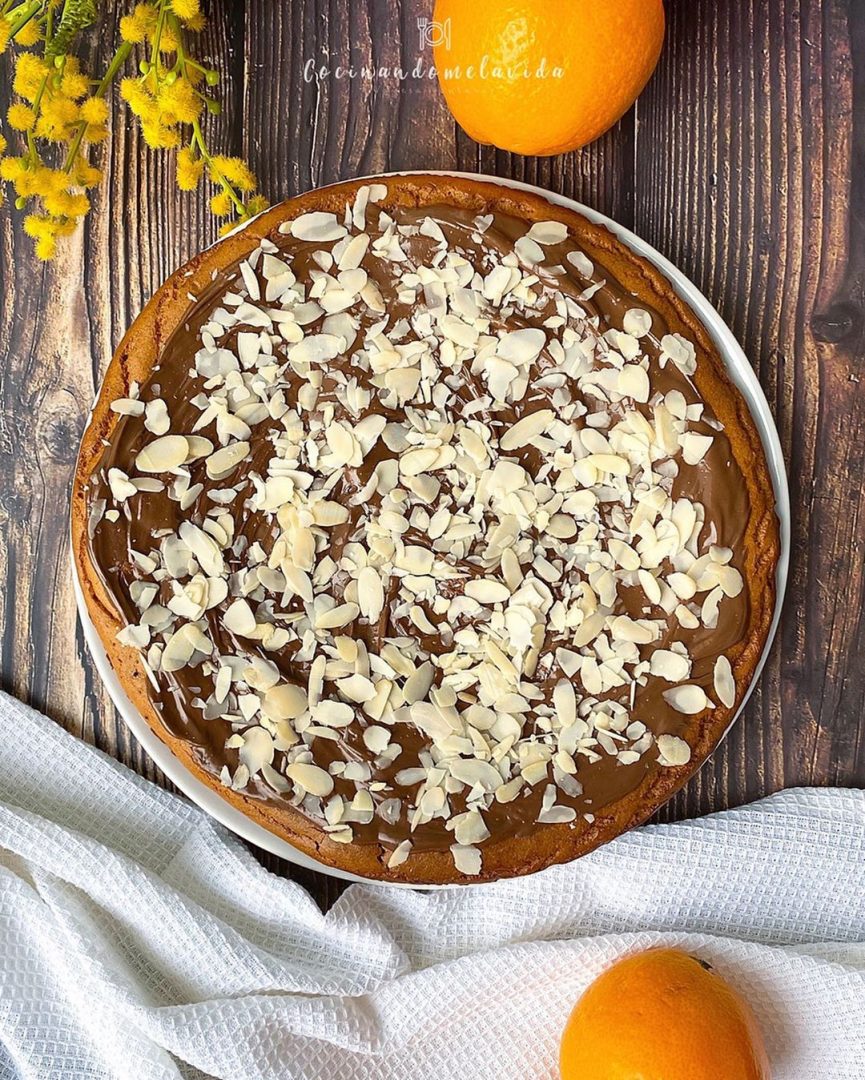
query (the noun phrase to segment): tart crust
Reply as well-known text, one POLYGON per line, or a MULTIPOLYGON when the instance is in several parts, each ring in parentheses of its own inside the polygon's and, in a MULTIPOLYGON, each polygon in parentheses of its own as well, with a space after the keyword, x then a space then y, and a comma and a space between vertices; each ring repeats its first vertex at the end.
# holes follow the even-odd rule
POLYGON ((692 777, 723 738, 752 679, 764 647, 774 611, 780 542, 773 489, 761 441, 745 400, 730 379, 721 358, 702 322, 659 270, 627 248, 605 228, 541 197, 479 180, 434 175, 404 175, 345 182, 305 194, 274 207, 177 270, 154 295, 123 338, 107 370, 80 448, 72 495, 71 519, 74 560, 87 608, 110 661, 127 694, 155 734, 194 775, 249 818, 322 863, 368 878, 421 885, 486 881, 526 874, 579 857, 646 820, 692 777), (131 382, 145 383, 175 329, 189 316, 189 294, 202 292, 217 271, 248 255, 264 237, 275 237, 279 225, 311 210, 341 213, 361 186, 378 180, 388 185, 382 209, 450 205, 480 214, 500 213, 530 222, 555 220, 564 223, 588 256, 604 261, 624 287, 659 311, 673 331, 692 339, 702 356, 693 380, 699 392, 723 425, 748 491, 751 512, 739 552, 749 603, 749 621, 741 641, 727 653, 736 682, 736 698, 732 707, 719 706, 693 724, 687 737, 693 753, 687 765, 651 769, 636 788, 598 813, 592 823, 579 818, 574 825, 542 825, 530 834, 485 843, 481 875, 469 879, 456 870, 449 851, 417 851, 408 862, 389 870, 386 865, 388 851, 377 844, 338 844, 304 814, 290 807, 268 805, 252 795, 224 787, 202 763, 194 745, 167 732, 151 699, 151 684, 138 651, 118 644, 115 636, 125 626, 91 559, 87 531, 87 484, 120 417, 109 408, 112 401, 128 395, 131 382))

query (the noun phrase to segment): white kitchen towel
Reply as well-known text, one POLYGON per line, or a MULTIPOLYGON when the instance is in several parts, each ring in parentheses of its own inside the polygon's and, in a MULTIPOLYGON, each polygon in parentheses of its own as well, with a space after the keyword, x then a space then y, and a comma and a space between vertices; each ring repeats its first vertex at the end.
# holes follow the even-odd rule
POLYGON ((776 1080, 865 1080, 865 792, 846 790, 795 790, 705 819, 637 830, 578 862, 519 881, 426 893, 353 885, 325 916, 301 886, 264 871, 243 844, 188 802, 161 790, 9 697, 0 697, 0 1077, 46 1080, 163 1080, 206 1076, 240 1080, 554 1080, 557 1042, 570 1008, 593 977, 619 955, 658 944, 675 944, 713 963, 752 1003, 767 1037, 776 1080))

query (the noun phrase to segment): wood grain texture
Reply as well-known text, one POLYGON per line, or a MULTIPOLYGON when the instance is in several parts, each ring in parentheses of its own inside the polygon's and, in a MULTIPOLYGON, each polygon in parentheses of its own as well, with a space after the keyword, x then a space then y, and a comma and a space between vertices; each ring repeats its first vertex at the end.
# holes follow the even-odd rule
MULTIPOLYGON (((767 668, 743 718, 701 773, 661 814, 665 820, 722 809, 795 784, 865 785, 865 291, 865 2, 861 0, 668 0, 668 40, 658 71, 636 106, 610 133, 581 152, 552 159, 526 159, 474 144, 454 125, 433 79, 399 79, 393 69, 430 65, 416 20, 429 15, 432 0, 212 0, 203 50, 225 75, 223 114, 211 122, 215 143, 248 157, 272 201, 339 179, 388 169, 456 168, 524 179, 581 200, 632 228, 680 266, 712 300, 746 349, 777 419, 790 475, 793 515, 793 566, 781 630, 767 668), (354 65, 358 77, 338 77, 336 69, 354 65)), ((70 577, 66 508, 77 442, 102 372, 122 332, 167 273, 216 236, 202 199, 175 190, 170 159, 147 151, 119 101, 114 101, 106 178, 88 224, 51 267, 36 266, 13 211, 0 210, 0 606, 2 686, 152 779, 165 782, 116 717, 88 658, 76 617, 70 577)), ((340 892, 340 883, 261 855, 266 866, 299 879, 326 908, 340 892)), ((118 13, 129 5, 117 1, 88 41, 96 66, 109 54, 118 13)), ((10 60, 0 57, 0 105, 5 113, 10 60)))

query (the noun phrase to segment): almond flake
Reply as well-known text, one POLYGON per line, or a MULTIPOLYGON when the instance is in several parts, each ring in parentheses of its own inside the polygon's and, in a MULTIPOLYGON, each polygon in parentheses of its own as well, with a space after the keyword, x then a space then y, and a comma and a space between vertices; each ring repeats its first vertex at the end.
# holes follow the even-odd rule
POLYGON ((165 435, 147 444, 137 455, 135 461, 136 467, 139 471, 153 473, 168 472, 177 468, 185 462, 189 451, 187 440, 181 435, 165 435))
POLYGON ((701 462, 713 444, 714 439, 710 436, 688 432, 682 436, 680 442, 683 458, 687 465, 694 466, 701 462))
POLYGON ((659 763, 663 766, 670 767, 686 765, 691 760, 691 748, 685 740, 669 734, 661 734, 656 740, 659 753, 659 763))
POLYGON ((591 278, 594 273, 594 266, 590 259, 583 252, 579 250, 568 252, 566 256, 567 261, 585 278, 591 278))
POLYGON ((297 718, 307 709, 308 701, 306 691, 302 687, 287 683, 283 683, 269 689, 265 694, 262 704, 263 709, 267 715, 276 720, 292 720, 297 718))
POLYGON ((256 631, 256 621, 253 613, 246 600, 237 598, 228 608, 222 618, 223 626, 232 633, 247 637, 256 631))
POLYGON ((371 680, 359 674, 354 674, 343 679, 338 680, 336 684, 340 692, 352 702, 361 703, 367 702, 373 699, 376 693, 375 686, 371 680))
POLYGON ((114 499, 119 502, 122 502, 138 493, 138 488, 130 482, 129 477, 122 470, 115 468, 108 469, 108 480, 111 493, 114 499))
POLYGON ((394 869, 406 862, 412 849, 412 843, 408 840, 402 840, 389 855, 386 866, 390 869, 394 869))
POLYGON ((352 622, 359 615, 359 606, 354 603, 346 603, 335 607, 320 614, 316 620, 316 627, 321 630, 341 628, 352 622))
POLYGON ((529 266, 533 266, 542 263, 545 257, 542 249, 536 241, 527 235, 515 240, 514 249, 521 261, 529 266))
POLYGON ((145 407, 145 418, 144 425, 147 430, 158 436, 166 435, 170 428, 170 422, 165 401, 158 398, 148 402, 145 407))
POLYGON ((294 364, 325 364, 338 357, 345 347, 344 339, 335 335, 322 333, 305 337, 298 343, 292 346, 288 352, 289 360, 294 364))
POLYGON ((643 403, 648 402, 651 392, 648 372, 644 368, 634 365, 627 365, 620 371, 617 386, 619 393, 626 397, 632 397, 635 401, 643 403))
POLYGON ((468 581, 465 586, 465 595, 481 604, 492 605, 507 602, 511 595, 509 588, 505 584, 489 579, 478 579, 468 581))
POLYGON ((530 444, 549 427, 556 415, 549 409, 541 409, 526 415, 516 422, 505 434, 500 441, 501 450, 508 451, 522 447, 530 444))
POLYGON ((363 567, 358 577, 358 603, 361 614, 370 622, 377 622, 384 608, 384 589, 379 573, 371 567, 363 567))
POLYGON ((534 223, 526 235, 531 239, 542 245, 555 245, 563 243, 568 237, 568 230, 566 225, 557 221, 544 221, 534 223))
POLYGON ((690 684, 675 687, 662 693, 667 703, 678 712, 690 715, 695 715, 704 711, 711 704, 702 688, 696 685, 690 684))
POLYGON ((484 841, 491 835, 480 814, 476 809, 454 817, 451 822, 457 844, 463 846, 470 846, 484 841))
POLYGON ((434 679, 435 670, 432 664, 428 662, 418 667, 406 681, 403 687, 403 696, 409 705, 422 701, 426 698, 434 679))
POLYGON ((145 411, 145 403, 139 400, 127 398, 117 398, 109 406, 112 411, 120 415, 137 416, 143 415, 145 411))
POLYGON ((688 657, 673 651, 658 649, 652 653, 650 664, 650 674, 674 683, 682 682, 690 676, 691 664, 688 657))
POLYGON ((546 335, 543 330, 536 328, 526 328, 507 333, 502 336, 496 350, 497 356, 502 359, 512 361, 521 365, 526 365, 534 362, 546 344, 546 335))
POLYGON ((251 777, 261 772, 264 767, 271 765, 275 752, 274 742, 269 733, 261 727, 256 727, 248 730, 242 737, 242 744, 239 750, 239 759, 248 770, 251 777))
POLYGON ((736 699, 736 685, 735 680, 730 662, 726 656, 722 655, 717 658, 714 669, 714 686, 716 694, 723 705, 728 708, 732 708, 736 699))
POLYGON ((368 750, 377 755, 384 752, 390 742, 390 733, 388 729, 379 725, 372 724, 363 730, 363 741, 368 750))
POLYGON ((214 480, 221 480, 230 475, 249 454, 250 444, 246 441, 238 441, 216 451, 207 458, 206 469, 208 477, 214 480))
POLYGON ((477 876, 481 873, 482 863, 480 850, 474 846, 464 846, 455 844, 450 847, 455 867, 460 873, 469 876, 477 876))
POLYGON ((310 242, 326 242, 340 240, 345 236, 347 231, 343 225, 339 223, 335 215, 331 213, 316 211, 299 216, 290 222, 290 234, 297 239, 310 242))
POLYGON ((576 698, 573 684, 567 680, 561 680, 556 684, 553 694, 553 701, 558 720, 562 728, 567 728, 576 722, 577 717, 576 706, 576 698))
POLYGON ((340 728, 348 726, 354 718, 354 709, 349 705, 341 702, 330 700, 319 701, 312 710, 313 722, 329 727, 340 728))
POLYGON ((625 312, 623 319, 623 330, 628 334, 638 339, 647 335, 651 332, 652 326, 652 318, 649 312, 640 308, 632 308, 625 312))
POLYGON ((327 771, 311 763, 294 762, 285 769, 287 777, 309 794, 322 798, 329 796, 332 792, 334 787, 334 781, 327 771))

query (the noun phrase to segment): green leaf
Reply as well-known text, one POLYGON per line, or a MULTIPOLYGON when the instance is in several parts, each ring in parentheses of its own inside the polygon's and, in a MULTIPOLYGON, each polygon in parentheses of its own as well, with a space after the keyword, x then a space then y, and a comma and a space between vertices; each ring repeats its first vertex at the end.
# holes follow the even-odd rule
POLYGON ((66 0, 63 9, 60 21, 46 51, 48 56, 63 55, 67 53, 74 38, 81 30, 89 26, 96 20, 98 13, 98 0, 66 0))

